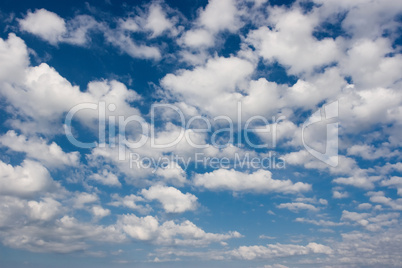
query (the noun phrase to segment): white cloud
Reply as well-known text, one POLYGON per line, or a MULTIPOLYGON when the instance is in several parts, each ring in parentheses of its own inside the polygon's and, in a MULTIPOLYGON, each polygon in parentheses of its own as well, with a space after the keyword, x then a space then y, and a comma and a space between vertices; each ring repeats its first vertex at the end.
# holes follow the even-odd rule
POLYGON ((144 198, 140 196, 137 196, 133 194, 122 197, 117 194, 112 194, 112 200, 109 204, 109 205, 114 206, 121 206, 126 207, 144 214, 149 212, 153 209, 147 204, 148 205, 137 204, 140 202, 145 202, 144 198))
MULTIPOLYGON (((253 64, 246 60, 235 57, 226 58, 222 57, 209 59, 205 66, 196 67, 194 70, 179 70, 176 75, 172 74, 168 74, 162 79, 161 83, 163 87, 182 97, 186 102, 188 104, 196 106, 204 106, 207 111, 214 109, 215 104, 213 100, 224 93, 233 93, 240 85, 254 70, 253 64)), ((222 105, 222 100, 220 102, 222 105)))
POLYGON ((48 144, 44 139, 33 137, 35 138, 28 138, 23 135, 18 135, 15 131, 11 130, 4 135, 0 137, 0 143, 4 146, 8 147, 12 150, 18 152, 22 152, 26 153, 28 157, 40 161, 45 165, 49 167, 78 166, 79 162, 80 153, 76 152, 67 153, 63 152, 62 148, 54 142, 48 144))
POLYGON ((224 30, 228 30, 232 32, 236 31, 239 27, 240 23, 237 12, 236 1, 232 0, 210 0, 208 4, 204 10, 202 10, 199 16, 199 23, 206 28, 212 31, 212 32, 216 32, 224 30))
POLYGON ((88 177, 88 179, 94 180, 104 185, 110 186, 114 186, 121 187, 121 184, 117 176, 111 172, 110 173, 107 169, 103 169, 102 171, 98 173, 92 174, 88 177))
POLYGON ((111 214, 111 211, 108 209, 106 209, 102 207, 97 205, 98 206, 93 206, 91 210, 95 218, 99 219, 107 216, 111 214))
POLYGON ((164 31, 169 30, 174 26, 172 22, 166 18, 166 14, 163 10, 161 6, 157 4, 152 4, 149 8, 149 12, 145 26, 145 27, 153 32, 151 37, 156 37, 162 34, 164 31))
POLYGON ((198 18, 191 29, 185 32, 182 37, 178 42, 180 45, 184 45, 193 48, 203 49, 211 47, 215 44, 215 40, 218 33, 224 31, 234 32, 238 30, 242 23, 239 18, 239 12, 236 6, 236 1, 232 0, 211 0, 204 9, 200 9, 198 18))
POLYGON ((381 181, 381 185, 384 186, 390 186, 396 188, 397 190, 398 195, 402 196, 402 177, 394 176, 389 179, 390 180, 385 180, 381 181))
POLYGON ((391 124, 399 121, 398 117, 392 116, 397 114, 402 101, 402 93, 396 89, 379 87, 377 88, 363 90, 349 89, 339 96, 339 119, 345 132, 348 133, 359 133, 363 131, 371 129, 376 124, 391 124))
POLYGON ((104 32, 107 41, 117 47, 130 56, 134 58, 138 58, 158 60, 161 58, 161 52, 157 47, 144 45, 135 43, 133 39, 128 35, 125 34, 118 31, 114 31, 112 28, 104 32))
POLYGON ((61 208, 61 204, 57 201, 51 198, 43 198, 43 200, 38 202, 33 200, 28 202, 28 206, 30 209, 29 214, 31 219, 36 220, 48 221, 52 219, 60 213, 61 208))
POLYGON ((60 42, 63 42, 75 45, 81 46, 90 45, 90 37, 89 35, 90 31, 101 30, 103 26, 99 23, 92 17, 88 15, 78 15, 68 21, 66 25, 67 27, 67 33, 61 38, 60 42))
POLYGON ((220 169, 212 172, 201 174, 196 174, 194 178, 194 184, 210 190, 222 190, 241 191, 261 193, 271 192, 288 193, 294 193, 310 191, 311 189, 311 185, 306 183, 299 182, 293 183, 289 180, 278 180, 272 179, 272 172, 264 170, 259 170, 249 174, 233 170, 220 169))
POLYGON ((360 209, 364 210, 365 209, 371 209, 372 207, 373 206, 369 203, 363 203, 359 204, 357 208, 360 209))
POLYGON ((269 244, 266 246, 242 246, 232 251, 233 258, 248 260, 261 259, 269 259, 279 257, 286 257, 298 255, 304 255, 316 253, 327 254, 331 254, 334 252, 330 247, 312 242, 305 246, 288 244, 269 244))
POLYGON ((332 174, 343 174, 364 173, 358 168, 355 160, 349 157, 346 157, 342 155, 334 156, 334 157, 338 158, 338 165, 335 167, 331 167, 322 162, 313 156, 305 150, 299 150, 301 151, 291 152, 284 155, 282 157, 287 164, 294 165, 303 165, 305 168, 309 169, 328 170, 332 174))
POLYGON ((130 215, 125 215, 121 216, 120 221, 122 225, 122 229, 131 237, 137 240, 148 241, 156 238, 158 229, 159 227, 159 223, 157 219, 152 216, 148 216, 140 218, 132 214, 130 215))
POLYGON ((376 232, 377 231, 382 231, 383 227, 387 227, 395 225, 398 223, 398 219, 400 215, 399 213, 387 213, 375 215, 368 213, 362 213, 352 212, 345 210, 342 213, 341 221, 352 222, 370 231, 376 232))
POLYGON ((377 176, 369 176, 365 174, 355 174, 355 176, 349 177, 343 177, 334 179, 333 182, 338 184, 349 185, 360 188, 365 189, 372 189, 375 187, 373 183, 381 179, 381 177, 377 176))
POLYGON ((372 233, 353 231, 340 234, 342 235, 342 239, 341 243, 337 243, 334 245, 339 253, 334 255, 332 261, 326 261, 326 265, 330 263, 335 266, 343 265, 347 266, 351 263, 361 267, 367 266, 371 266, 375 263, 381 263, 381 265, 398 266, 402 263, 402 261, 398 247, 401 242, 402 237, 400 228, 393 228, 376 233, 372 233))
POLYGON ((399 155, 399 151, 392 152, 387 148, 376 148, 372 145, 369 145, 365 144, 363 145, 354 145, 351 147, 347 149, 348 156, 349 155, 354 155, 362 157, 364 159, 372 160, 380 158, 387 158, 399 155))
POLYGON ((349 194, 346 192, 342 192, 335 190, 333 192, 333 198, 336 199, 341 199, 349 197, 349 194))
POLYGON ((280 264, 274 264, 272 265, 264 265, 264 267, 262 268, 288 268, 290 267, 280 264))
POLYGON ((316 207, 310 204, 303 203, 299 202, 293 202, 291 203, 284 203, 277 205, 277 208, 283 209, 285 208, 290 210, 294 212, 299 212, 297 211, 304 210, 316 211, 320 210, 316 207))
POLYGON ((272 62, 276 60, 289 68, 288 72, 291 74, 298 74, 304 72, 311 72, 314 68, 331 63, 336 61, 339 54, 337 45, 334 40, 329 38, 318 41, 312 35, 313 30, 318 24, 317 16, 313 14, 304 15, 299 9, 270 8, 269 20, 274 29, 264 26, 250 32, 247 36, 246 42, 255 47, 259 55, 265 59, 272 62))
POLYGON ((242 236, 237 232, 231 232, 224 234, 207 233, 195 225, 191 222, 187 220, 179 224, 172 221, 166 221, 160 225, 158 219, 152 216, 148 216, 140 218, 132 214, 120 216, 118 224, 128 235, 134 239, 144 241, 149 241, 161 245, 202 246, 210 244, 210 243, 219 242, 233 238, 238 238, 242 236))
POLYGON ((167 181, 171 182, 175 185, 182 186, 186 181, 186 174, 184 170, 177 163, 173 162, 174 163, 170 163, 164 167, 158 169, 156 172, 157 175, 162 177, 167 181))
POLYGON ((383 38, 379 38, 375 40, 365 39, 358 39, 352 44, 350 49, 347 52, 345 57, 341 58, 340 65, 342 72, 351 76, 355 85, 362 89, 381 87, 385 87, 386 88, 391 86, 400 79, 400 74, 396 70, 402 68, 402 55, 398 54, 391 56, 386 55, 393 52, 395 52, 389 39, 383 38), (364 69, 360 67, 364 65, 364 69))
POLYGON ((2 60, 0 63, 0 81, 6 81, 15 82, 23 79, 24 75, 24 71, 27 66, 28 68, 29 62, 28 50, 24 41, 13 33, 9 33, 7 41, 0 38, 0 57, 2 60))
POLYGON ((109 243, 120 243, 126 241, 126 236, 122 233, 114 226, 108 226, 104 227, 78 221, 76 218, 68 216, 63 216, 62 218, 58 219, 52 224, 48 225, 44 228, 40 225, 35 225, 29 224, 9 229, 7 233, 1 233, 4 244, 10 247, 28 250, 34 252, 45 252, 68 253, 85 250, 89 248, 88 240, 109 243))
POLYGON ((380 192, 369 192, 368 195, 370 195, 370 201, 374 203, 377 203, 385 205, 395 210, 402 210, 402 198, 399 198, 394 200, 391 198, 385 196, 384 192, 378 191, 380 192))
MULTIPOLYGON (((92 16, 86 15, 78 15, 66 22, 65 20, 54 13, 44 9, 40 9, 33 12, 28 12, 27 16, 19 21, 21 29, 30 33, 38 36, 52 44, 65 43, 82 46, 90 44, 90 39, 89 32, 94 31, 103 32, 106 41, 117 47, 122 51, 135 58, 152 59, 157 60, 161 58, 161 54, 158 48, 153 46, 149 46, 142 44, 138 44, 124 31, 136 31, 140 29, 134 20, 124 20, 120 19, 119 29, 110 29, 106 24, 96 21, 92 16)), ((154 4, 150 6, 150 12, 145 22, 141 23, 142 27, 153 32, 152 37, 158 36, 168 29, 172 32, 172 22, 166 18, 163 11, 159 5, 154 4)))
POLYGON ((165 211, 169 213, 181 213, 187 211, 195 210, 197 207, 197 197, 189 193, 184 194, 179 190, 173 187, 169 187, 158 185, 156 185, 149 188, 148 190, 144 189, 140 192, 144 197, 149 200, 155 200, 159 201, 162 205, 165 211))
POLYGON ((319 11, 325 18, 333 16, 337 14, 345 12, 346 15, 342 22, 342 28, 349 34, 356 38, 368 38, 375 39, 380 36, 385 32, 394 34, 394 33, 399 24, 393 19, 401 12, 402 8, 401 3, 390 0, 379 0, 369 1, 365 0, 353 1, 321 0, 315 0, 316 3, 322 5, 319 10, 319 11), (383 14, 387 14, 387 16, 383 16, 383 14))
POLYGON ((0 161, 0 192, 4 195, 13 195, 23 197, 29 197, 39 193, 44 192, 53 188, 57 186, 52 179, 47 169, 39 163, 34 161, 28 160, 24 160, 20 166, 13 166, 0 161))
POLYGON ((48 11, 44 9, 38 9, 33 12, 29 11, 25 18, 19 21, 20 26, 22 30, 32 33, 53 44, 57 44, 60 40, 63 34, 65 34, 67 30, 65 21, 55 13, 48 11))
POLYGON ((98 201, 99 199, 98 195, 94 193, 81 192, 77 192, 75 197, 74 198, 73 203, 74 201, 73 207, 77 209, 82 209, 88 204, 93 203, 98 201))
MULTIPOLYGON (((111 115, 138 115, 139 111, 128 103, 138 99, 138 94, 132 90, 128 90, 126 86, 116 81, 93 81, 89 83, 86 92, 81 92, 78 86, 74 86, 66 79, 59 74, 56 70, 45 63, 35 67, 26 66, 24 62, 28 60, 28 56, 27 49, 22 40, 11 34, 6 42, 1 39, 0 46, 0 55, 15 54, 17 62, 13 65, 18 66, 23 69, 18 71, 15 75, 10 75, 11 78, 21 78, 17 80, 3 78, 1 95, 5 98, 7 103, 13 106, 15 110, 10 110, 21 117, 9 120, 11 126, 25 133, 44 133, 49 134, 52 130, 52 134, 62 132, 62 126, 58 120, 61 120, 63 115, 73 107, 78 104, 85 103, 92 103, 97 104, 104 100, 106 107, 111 103, 117 107, 115 111, 111 112, 106 108, 106 118, 111 115), (21 57, 26 57, 24 61, 21 57)), ((89 125, 93 125, 98 118, 98 111, 87 109, 84 112, 78 112, 76 117, 83 122, 89 125)))
POLYGON ((204 29, 193 29, 195 30, 190 30, 184 33, 185 34, 181 37, 183 38, 179 40, 179 43, 185 44, 186 46, 193 47, 209 47, 213 46, 214 42, 214 37, 211 33, 204 29))
POLYGON ((327 220, 319 219, 321 220, 315 220, 303 218, 297 218, 296 217, 295 222, 298 222, 307 223, 319 226, 329 226, 331 227, 336 226, 340 226, 346 224, 342 222, 335 222, 327 220))

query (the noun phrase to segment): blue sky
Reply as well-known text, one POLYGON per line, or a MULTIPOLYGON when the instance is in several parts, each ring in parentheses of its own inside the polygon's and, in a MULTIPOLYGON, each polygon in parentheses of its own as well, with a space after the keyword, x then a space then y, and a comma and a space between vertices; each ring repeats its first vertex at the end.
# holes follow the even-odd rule
POLYGON ((402 191, 401 135, 402 129, 402 57, 401 52, 402 4, 392 0, 380 1, 266 1, 262 0, 160 1, 108 1, 3 1, 0 6, 0 124, 0 267, 240 267, 400 267, 402 191))

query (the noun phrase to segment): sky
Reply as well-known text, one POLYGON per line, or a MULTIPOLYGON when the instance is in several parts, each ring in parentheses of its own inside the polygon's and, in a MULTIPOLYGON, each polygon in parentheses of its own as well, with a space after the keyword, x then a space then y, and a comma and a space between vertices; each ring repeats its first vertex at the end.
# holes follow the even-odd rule
POLYGON ((402 234, 401 218, 402 204, 402 2, 391 0, 357 0, 269 1, 265 0, 123 1, 19 1, 3 0, 0 5, 0 243, 0 268, 41 267, 236 267, 269 268, 302 267, 402 267, 402 234))

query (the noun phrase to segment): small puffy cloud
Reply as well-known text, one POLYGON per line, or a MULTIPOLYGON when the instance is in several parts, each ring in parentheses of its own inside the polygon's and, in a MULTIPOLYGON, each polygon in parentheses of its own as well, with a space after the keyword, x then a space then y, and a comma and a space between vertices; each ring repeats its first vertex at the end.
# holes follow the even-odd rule
POLYGON ((318 41, 312 35, 313 29, 317 26, 318 20, 317 16, 310 14, 303 14, 299 9, 290 9, 279 8, 270 10, 269 20, 273 27, 263 26, 255 30, 250 31, 247 37, 246 42, 254 46, 261 57, 271 62, 276 61, 288 67, 289 74, 296 74, 304 72, 311 72, 314 68, 331 63, 336 61, 339 54, 337 44, 333 39, 329 38, 318 41))
POLYGON ((187 104, 198 106, 206 105, 206 110, 212 109, 211 102, 217 96, 226 92, 231 93, 254 71, 254 67, 252 63, 243 59, 235 57, 224 58, 223 56, 210 59, 204 66, 199 66, 192 70, 180 70, 175 74, 167 74, 161 81, 162 86, 173 93, 183 97, 187 104))
POLYGON ((214 37, 211 33, 204 29, 197 29, 193 30, 190 30, 185 33, 179 41, 179 43, 185 44, 186 46, 191 47, 208 47, 213 46, 214 42, 214 37))
POLYGON ((51 198, 43 198, 43 200, 38 202, 36 201, 29 201, 28 204, 29 210, 29 214, 31 219, 36 220, 48 221, 52 219, 57 215, 58 215, 61 209, 61 204, 57 201, 51 198))
POLYGON ((157 47, 140 44, 135 43, 133 39, 129 36, 121 32, 110 29, 104 33, 106 41, 115 46, 132 57, 137 58, 159 60, 162 56, 160 51, 157 47))
POLYGON ((390 178, 391 179, 381 181, 381 185, 384 186, 389 186, 393 188, 396 188, 397 190, 398 195, 402 196, 402 177, 394 176, 390 178))
POLYGON ((310 204, 303 203, 299 202, 294 202, 296 203, 283 203, 277 206, 277 208, 283 209, 285 208, 290 210, 294 212, 297 212, 301 210, 317 211, 320 210, 316 207, 310 204))
POLYGON ((4 146, 9 147, 13 151, 26 153, 28 157, 40 161, 45 165, 49 167, 78 166, 79 162, 79 158, 80 156, 79 152, 73 152, 67 153, 63 152, 62 148, 54 142, 48 144, 44 139, 38 138, 28 138, 23 135, 18 135, 15 131, 11 130, 7 132, 7 133, 0 137, 0 144, 4 146))
POLYGON ((51 189, 55 184, 50 175, 47 169, 39 163, 31 160, 24 160, 20 166, 13 166, 0 161, 0 193, 3 195, 13 195, 23 197, 28 197, 51 189))
POLYGON ((372 205, 369 203, 363 203, 359 204, 357 208, 363 210, 367 210, 372 208, 372 205))
POLYGON ((351 212, 343 209, 341 220, 344 221, 353 223, 362 227, 370 231, 376 232, 382 230, 383 227, 388 227, 394 225, 398 223, 398 219, 400 215, 399 213, 386 213, 375 215, 368 213, 363 213, 351 212))
POLYGON ((193 246, 204 246, 215 242, 221 242, 233 238, 238 238, 242 236, 239 232, 231 232, 224 234, 207 233, 193 223, 187 220, 179 224, 172 221, 166 221, 160 224, 158 219, 152 216, 138 217, 132 214, 119 216, 118 226, 133 239, 143 241, 149 241, 155 244, 162 245, 193 246))
POLYGON ((152 37, 156 37, 160 35, 165 31, 170 29, 174 26, 172 22, 168 19, 166 18, 166 14, 160 5, 156 4, 152 4, 149 8, 149 12, 148 16, 146 20, 145 28, 151 30, 152 32, 152 37))
POLYGON ((47 41, 53 44, 55 44, 59 42, 63 34, 65 34, 67 30, 65 21, 55 13, 48 11, 44 9, 38 9, 33 12, 29 11, 24 19, 19 20, 19 22, 21 29, 28 32, 38 36, 47 41))
POLYGON ((240 23, 237 12, 236 1, 232 0, 211 0, 203 11, 201 11, 199 18, 199 23, 206 28, 212 31, 212 32, 216 32, 224 30, 228 30, 232 32, 236 31, 239 27, 240 23))
POLYGON ((368 192, 370 193, 366 194, 370 196, 370 201, 374 203, 378 203, 390 207, 395 210, 402 210, 402 198, 395 199, 395 200, 391 198, 385 196, 384 192, 378 191, 380 192, 368 192))
POLYGON ((274 264, 272 265, 264 265, 264 267, 262 268, 288 268, 290 267, 280 264, 274 264))
POLYGON ((277 257, 287 257, 299 255, 304 255, 316 253, 325 254, 331 254, 334 252, 330 247, 312 242, 305 246, 289 244, 269 244, 266 246, 242 246, 232 251, 231 254, 234 258, 239 259, 247 260, 262 259, 269 259, 277 257))
POLYGON ((211 47, 215 44, 215 39, 218 33, 224 31, 234 32, 238 30, 242 23, 239 18, 239 12, 236 6, 236 1, 232 0, 211 0, 204 9, 200 9, 199 16, 191 29, 184 33, 182 37, 178 42, 179 44, 187 46, 191 48, 199 48, 199 49, 211 47))
POLYGON ((382 87, 386 88, 391 86, 400 79, 400 73, 396 70, 402 68, 402 55, 396 53, 393 57, 388 54, 394 52, 390 40, 386 38, 380 38, 373 40, 364 38, 355 40, 345 57, 341 58, 340 65, 343 71, 344 72, 352 76, 354 84, 360 88, 365 89, 382 87), (370 54, 370 58, 366 56, 370 54), (365 68, 361 68, 361 66, 365 66, 365 68))
POLYGON ((101 184, 109 186, 114 186, 121 187, 121 184, 117 176, 106 169, 103 169, 101 172, 93 174, 92 174, 87 178, 96 181, 101 184))
POLYGON ((342 155, 334 156, 334 157, 338 158, 338 164, 336 167, 332 167, 322 162, 313 156, 305 150, 299 150, 301 151, 291 152, 284 155, 282 157, 287 164, 294 165, 303 165, 306 169, 310 169, 327 170, 333 174, 346 174, 363 173, 358 167, 355 160, 349 157, 346 157, 342 155))
POLYGON ((356 174, 355 176, 349 177, 343 177, 334 179, 333 182, 338 184, 354 186, 355 187, 365 189, 374 189, 374 182, 379 180, 382 178, 378 176, 368 176, 364 174, 356 174))
POLYGON ((357 222, 363 226, 368 224, 368 221, 365 219, 371 214, 365 213, 350 212, 345 210, 343 212, 342 210, 342 215, 341 220, 347 220, 357 222))
POLYGON ((63 216, 62 218, 55 220, 52 224, 47 224, 45 229, 42 225, 27 224, 16 228, 12 228, 8 230, 7 234, 3 234, 2 241, 4 244, 10 247, 28 250, 34 252, 45 252, 68 253, 85 250, 89 248, 88 240, 107 243, 120 243, 126 240, 126 235, 119 230, 114 226, 99 226, 84 222, 78 221, 76 218, 68 216, 63 216))
POLYGON ((223 190, 240 191, 262 193, 266 192, 289 193, 293 193, 306 192, 311 190, 311 185, 309 184, 300 182, 294 183, 289 180, 278 180, 272 179, 272 172, 265 170, 259 170, 249 174, 234 170, 219 169, 212 172, 201 174, 196 174, 194 178, 194 185, 202 187, 211 190, 223 190))
MULTIPOLYGON (((88 84, 88 88, 86 92, 81 92, 78 86, 74 86, 66 79, 59 74, 56 70, 45 63, 43 63, 38 66, 33 67, 25 66, 20 72, 21 78, 16 81, 7 81, 0 93, 9 105, 15 109, 9 110, 21 117, 17 119, 9 119, 10 123, 15 129, 19 129, 24 133, 52 133, 62 132, 62 124, 54 124, 59 120, 73 107, 79 104, 86 103, 91 103, 98 104, 105 101, 105 105, 114 104, 117 108, 113 113, 106 108, 106 119, 110 115, 139 115, 139 110, 133 107, 128 103, 138 99, 138 95, 135 91, 127 89, 125 85, 116 81, 93 81, 88 84), (29 122, 26 118, 30 118, 29 122)), ((98 120, 98 111, 85 108, 85 112, 78 112, 74 118, 91 126, 98 120)), ((0 55, 11 53, 13 50, 28 49, 21 46, 19 38, 10 35, 9 40, 5 43, 15 46, 2 49, 2 41, 0 41, 0 55)))
POLYGON ((336 199, 341 199, 349 197, 349 194, 346 192, 342 192, 335 190, 333 192, 333 198, 336 199))
POLYGON ((319 226, 330 226, 328 227, 339 226, 344 225, 346 223, 340 222, 335 222, 327 220, 319 219, 321 220, 315 220, 303 218, 297 218, 296 217, 295 222, 298 222, 307 223, 319 226))
POLYGON ((88 204, 93 203, 98 201, 99 199, 98 195, 94 193, 80 192, 78 193, 76 193, 76 194, 73 201, 74 202, 73 207, 77 209, 81 209, 85 207, 88 204))
POLYGON ((124 207, 126 207, 144 214, 148 213, 152 210, 150 206, 148 204, 146 205, 138 204, 141 202, 145 202, 145 200, 143 197, 139 196, 133 194, 122 197, 117 194, 112 194, 112 200, 109 204, 109 205, 119 207, 119 206, 124 207))
POLYGON ((141 194, 148 200, 155 200, 159 201, 162 205, 165 211, 169 213, 180 213, 191 210, 195 210, 197 207, 197 197, 189 193, 184 194, 179 190, 173 187, 169 187, 158 185, 150 187, 147 191, 147 189, 142 189, 141 194))
POLYGON ((158 169, 155 173, 159 176, 163 177, 166 181, 172 182, 175 185, 182 186, 186 181, 186 175, 185 171, 181 168, 179 164, 172 162, 165 166, 158 169))
POLYGON ((111 214, 111 211, 108 209, 106 209, 100 206, 93 206, 91 210, 91 211, 95 218, 99 219, 107 216, 111 214))
POLYGON ((24 41, 13 33, 9 33, 7 41, 0 38, 0 58, 2 59, 0 63, 0 81, 8 81, 12 82, 21 80, 24 76, 24 71, 29 65, 29 61, 28 50, 24 41))
POLYGON ((388 158, 394 156, 399 155, 399 151, 391 152, 390 149, 386 148, 376 148, 372 145, 369 145, 366 144, 362 145, 354 145, 351 147, 347 149, 348 156, 349 155, 359 156, 365 159, 372 160, 380 158, 388 158))
POLYGON ((130 215, 125 215, 121 216, 120 221, 123 231, 127 233, 132 238, 137 240, 148 241, 156 238, 159 226, 159 222, 155 217, 151 216, 141 217, 141 218, 132 214, 130 215))

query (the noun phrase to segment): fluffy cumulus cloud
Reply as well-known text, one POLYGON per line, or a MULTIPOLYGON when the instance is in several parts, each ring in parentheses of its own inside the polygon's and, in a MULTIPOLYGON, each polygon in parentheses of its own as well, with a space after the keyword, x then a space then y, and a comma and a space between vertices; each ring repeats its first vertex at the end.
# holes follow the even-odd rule
POLYGON ((260 170, 250 174, 245 173, 234 170, 219 169, 209 173, 197 174, 194 179, 195 185, 211 190, 224 190, 239 191, 258 192, 262 193, 266 192, 293 193, 311 191, 311 184, 299 182, 294 183, 288 179, 289 180, 276 180, 272 178, 272 174, 270 171, 260 170))
POLYGON ((67 32, 66 24, 63 18, 62 18, 55 13, 42 8, 43 9, 38 9, 33 12, 28 12, 25 18, 19 21, 21 29, 28 32, 38 36, 51 43, 55 44, 59 42, 63 34, 67 32))
POLYGON ((330 254, 333 252, 331 248, 324 245, 312 242, 304 246, 300 245, 282 244, 270 244, 266 246, 244 246, 240 247, 232 252, 232 255, 236 258, 248 260, 259 259, 268 259, 276 257, 287 257, 297 255, 303 255, 313 253, 330 254))
POLYGON ((249 33, 246 40, 259 51, 260 56, 269 61, 277 61, 289 67, 289 72, 294 74, 306 71, 312 71, 312 69, 336 61, 338 54, 338 47, 335 41, 331 38, 320 40, 316 40, 312 35, 314 28, 318 25, 319 21, 315 14, 304 15, 299 9, 289 10, 282 8, 274 8, 270 10, 269 22, 272 24, 273 30, 266 26, 260 28, 249 33))
POLYGON ((157 244, 172 245, 201 246, 226 240, 233 238, 239 238, 243 235, 237 232, 231 232, 224 234, 207 233, 188 220, 178 224, 172 221, 167 221, 160 223, 157 218, 152 216, 138 217, 132 214, 124 215, 120 218, 118 223, 125 232, 133 239, 144 241, 150 241, 157 244))
POLYGON ((24 197, 32 196, 39 193, 44 192, 51 190, 51 188, 56 186, 49 173, 47 169, 39 163, 34 161, 29 160, 25 160, 22 164, 18 166, 13 166, 0 161, 1 177, 0 175, 1 190, 0 190, 3 195, 12 195, 24 197))
POLYGON ((113 1, 81 4, 69 3, 57 6, 44 2, 43 6, 7 3, 0 18, 3 31, 0 42, 0 241, 10 254, 0 265, 22 267, 38 252, 37 266, 51 266, 56 252, 61 262, 80 258, 84 267, 91 267, 101 259, 104 265, 128 267, 139 264, 147 268, 159 263, 195 266, 200 259, 207 267, 211 261, 222 267, 232 266, 234 261, 248 267, 401 267, 402 164, 401 160, 402 104, 401 3, 391 0, 333 0, 295 1, 285 4, 262 0, 210 0, 206 2, 156 1, 126 4, 113 1))
POLYGON ((179 213, 184 212, 188 210, 195 210, 197 206, 197 197, 189 193, 184 194, 179 190, 173 187, 167 187, 155 185, 148 189, 143 189, 141 193, 146 199, 151 200, 155 200, 159 201, 162 205, 165 211, 171 213, 179 213))
POLYGON ((316 211, 319 209, 314 206, 314 205, 298 202, 294 202, 296 203, 283 203, 277 206, 279 208, 285 208, 296 212, 300 210, 305 210, 316 211))
POLYGON ((8 147, 12 150, 18 152, 23 152, 27 154, 27 156, 35 159, 51 167, 55 167, 67 165, 68 166, 74 166, 78 165, 79 161, 79 153, 77 152, 66 153, 62 151, 61 147, 54 142, 48 145, 45 140, 37 139, 28 139, 23 134, 19 135, 15 133, 17 132, 10 130, 5 135, 0 137, 0 143, 4 146, 8 147))

